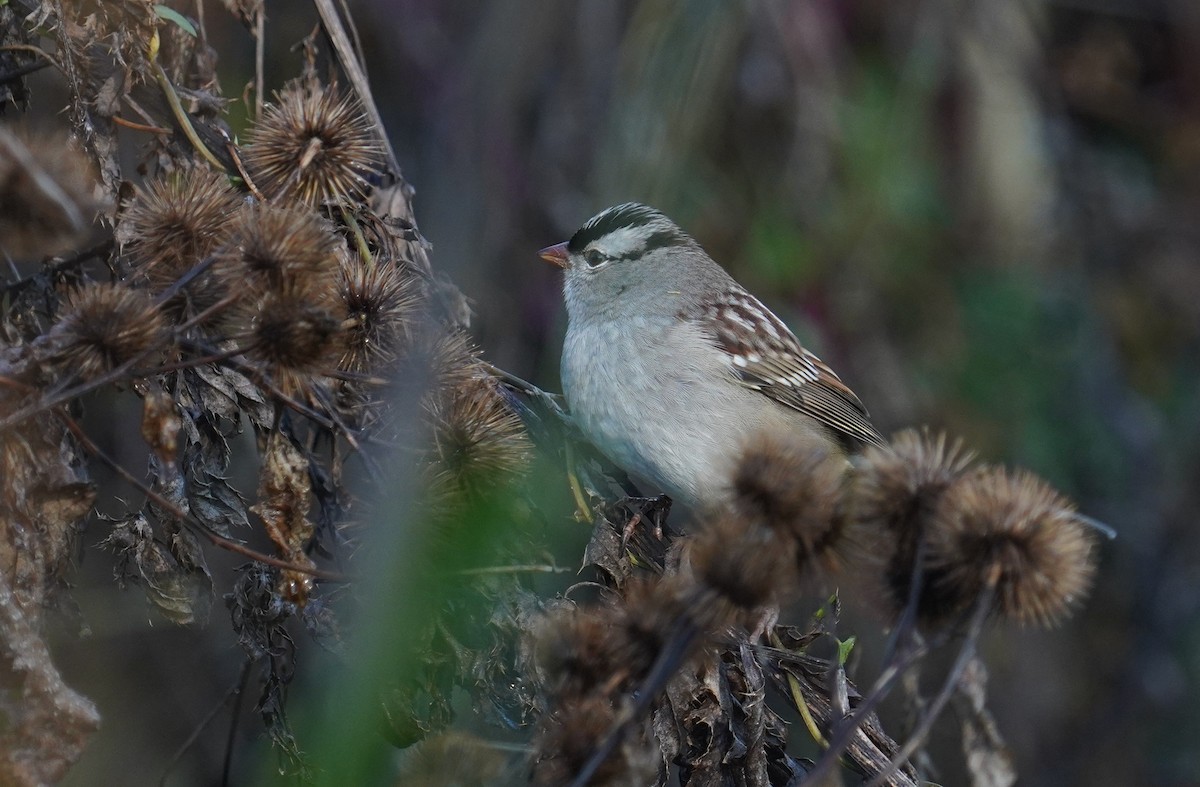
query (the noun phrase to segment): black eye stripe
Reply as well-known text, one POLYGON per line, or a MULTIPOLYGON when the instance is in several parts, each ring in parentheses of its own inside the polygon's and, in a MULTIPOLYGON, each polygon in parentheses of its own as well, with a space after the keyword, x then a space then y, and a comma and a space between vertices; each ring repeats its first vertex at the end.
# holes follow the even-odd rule
POLYGON ((685 242, 686 238, 682 233, 674 230, 660 230, 649 236, 640 251, 623 259, 630 260, 637 259, 648 253, 663 248, 681 245, 685 242))

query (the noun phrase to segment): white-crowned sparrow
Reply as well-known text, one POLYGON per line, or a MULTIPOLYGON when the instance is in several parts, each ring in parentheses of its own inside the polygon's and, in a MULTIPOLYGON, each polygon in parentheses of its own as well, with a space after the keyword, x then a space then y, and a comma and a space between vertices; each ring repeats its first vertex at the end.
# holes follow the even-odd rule
POLYGON ((633 202, 608 208, 585 223, 569 241, 540 250, 540 257, 565 269, 564 291, 568 320, 560 375, 569 407, 583 433, 617 465, 684 504, 705 509, 727 501, 735 462, 746 442, 763 433, 788 434, 835 458, 868 444, 884 443, 861 402, 827 365, 803 347, 788 328, 756 298, 731 278, 691 237, 659 211, 633 202))

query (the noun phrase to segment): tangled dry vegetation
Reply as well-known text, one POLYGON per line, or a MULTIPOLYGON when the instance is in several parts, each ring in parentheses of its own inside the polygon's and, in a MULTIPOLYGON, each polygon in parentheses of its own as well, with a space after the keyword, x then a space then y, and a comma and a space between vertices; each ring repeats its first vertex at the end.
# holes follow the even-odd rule
MULTIPOLYGON (((979 783, 1011 784, 1013 771, 983 702, 985 676, 974 645, 989 618, 1044 625, 1059 621, 1087 591, 1093 568, 1093 531, 1071 504, 1035 476, 983 464, 943 437, 910 430, 864 455, 849 479, 776 438, 746 446, 732 509, 705 517, 687 537, 671 530, 662 501, 615 500, 621 477, 576 441, 554 398, 484 363, 465 335, 467 304, 454 287, 436 274, 342 21, 322 2, 323 36, 302 42, 298 77, 267 97, 259 73, 247 131, 231 132, 200 5, 192 17, 143 0, 99 3, 12 0, 0 4, 0 104, 11 120, 28 99, 23 75, 45 66, 58 71, 72 98, 60 132, 36 135, 7 120, 0 128, 0 247, 29 271, 5 282, 0 330, 0 674, 0 760, 7 784, 41 784, 63 777, 102 720, 102 712, 62 682, 43 640, 43 628, 66 591, 80 531, 103 490, 88 479, 103 465, 140 491, 119 518, 92 519, 123 583, 138 585, 165 618, 182 625, 202 621, 211 596, 221 594, 248 662, 260 670, 259 710, 274 741, 302 769, 304 748, 288 727, 285 700, 300 628, 327 642, 340 636, 328 595, 351 581, 360 528, 348 527, 358 490, 343 483, 348 462, 379 483, 385 463, 399 461, 423 482, 428 516, 398 526, 432 528, 430 565, 446 571, 459 523, 485 510, 516 519, 543 515, 513 501, 531 466, 534 443, 568 466, 580 516, 595 528, 584 559, 594 601, 536 597, 514 572, 465 588, 488 600, 482 619, 436 609, 413 646, 424 666, 377 687, 385 732, 402 749, 400 782, 441 784, 466 768, 475 783, 546 783, 819 784, 844 767, 873 784, 918 784, 928 765, 918 755, 935 719, 954 700, 969 766, 979 783), (121 467, 79 424, 83 400, 100 390, 140 401, 148 468, 121 467), (857 689, 846 673, 855 641, 838 630, 839 602, 830 579, 874 598, 892 635, 880 674, 857 689), (956 654, 939 690, 926 700, 912 693, 915 722, 897 742, 879 724, 874 709, 930 652, 948 647, 956 654), (523 731, 529 745, 518 755, 453 730, 452 691, 467 688, 479 714, 523 731), (228 478, 242 429, 255 437, 258 489, 236 489, 228 478), (233 578, 209 572, 212 550, 232 550, 248 560, 233 578), (779 623, 779 612, 813 597, 826 599, 803 625, 779 623), (788 753, 797 729, 824 751, 814 762, 788 753), (138 151, 136 173, 120 165, 122 144, 138 151), (253 532, 266 536, 269 551, 248 546, 253 532), (474 640, 453 633, 475 625, 474 640)), ((263 9, 255 2, 227 2, 254 38, 263 9)), ((507 540, 504 557, 537 555, 541 545, 507 540)))

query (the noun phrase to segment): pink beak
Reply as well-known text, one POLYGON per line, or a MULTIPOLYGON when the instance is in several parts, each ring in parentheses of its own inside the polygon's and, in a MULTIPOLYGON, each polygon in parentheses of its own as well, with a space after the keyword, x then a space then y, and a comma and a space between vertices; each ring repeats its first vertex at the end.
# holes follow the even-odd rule
POLYGON ((564 242, 541 249, 538 253, 541 258, 550 263, 564 269, 569 268, 569 257, 567 249, 567 242, 564 242))

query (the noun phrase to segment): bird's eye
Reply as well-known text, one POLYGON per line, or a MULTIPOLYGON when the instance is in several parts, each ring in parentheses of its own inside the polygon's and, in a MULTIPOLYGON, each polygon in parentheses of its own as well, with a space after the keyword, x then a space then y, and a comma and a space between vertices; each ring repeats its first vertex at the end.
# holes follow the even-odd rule
POLYGON ((596 249, 592 248, 584 252, 584 258, 588 265, 592 267, 596 267, 605 261, 606 257, 603 253, 596 249))

